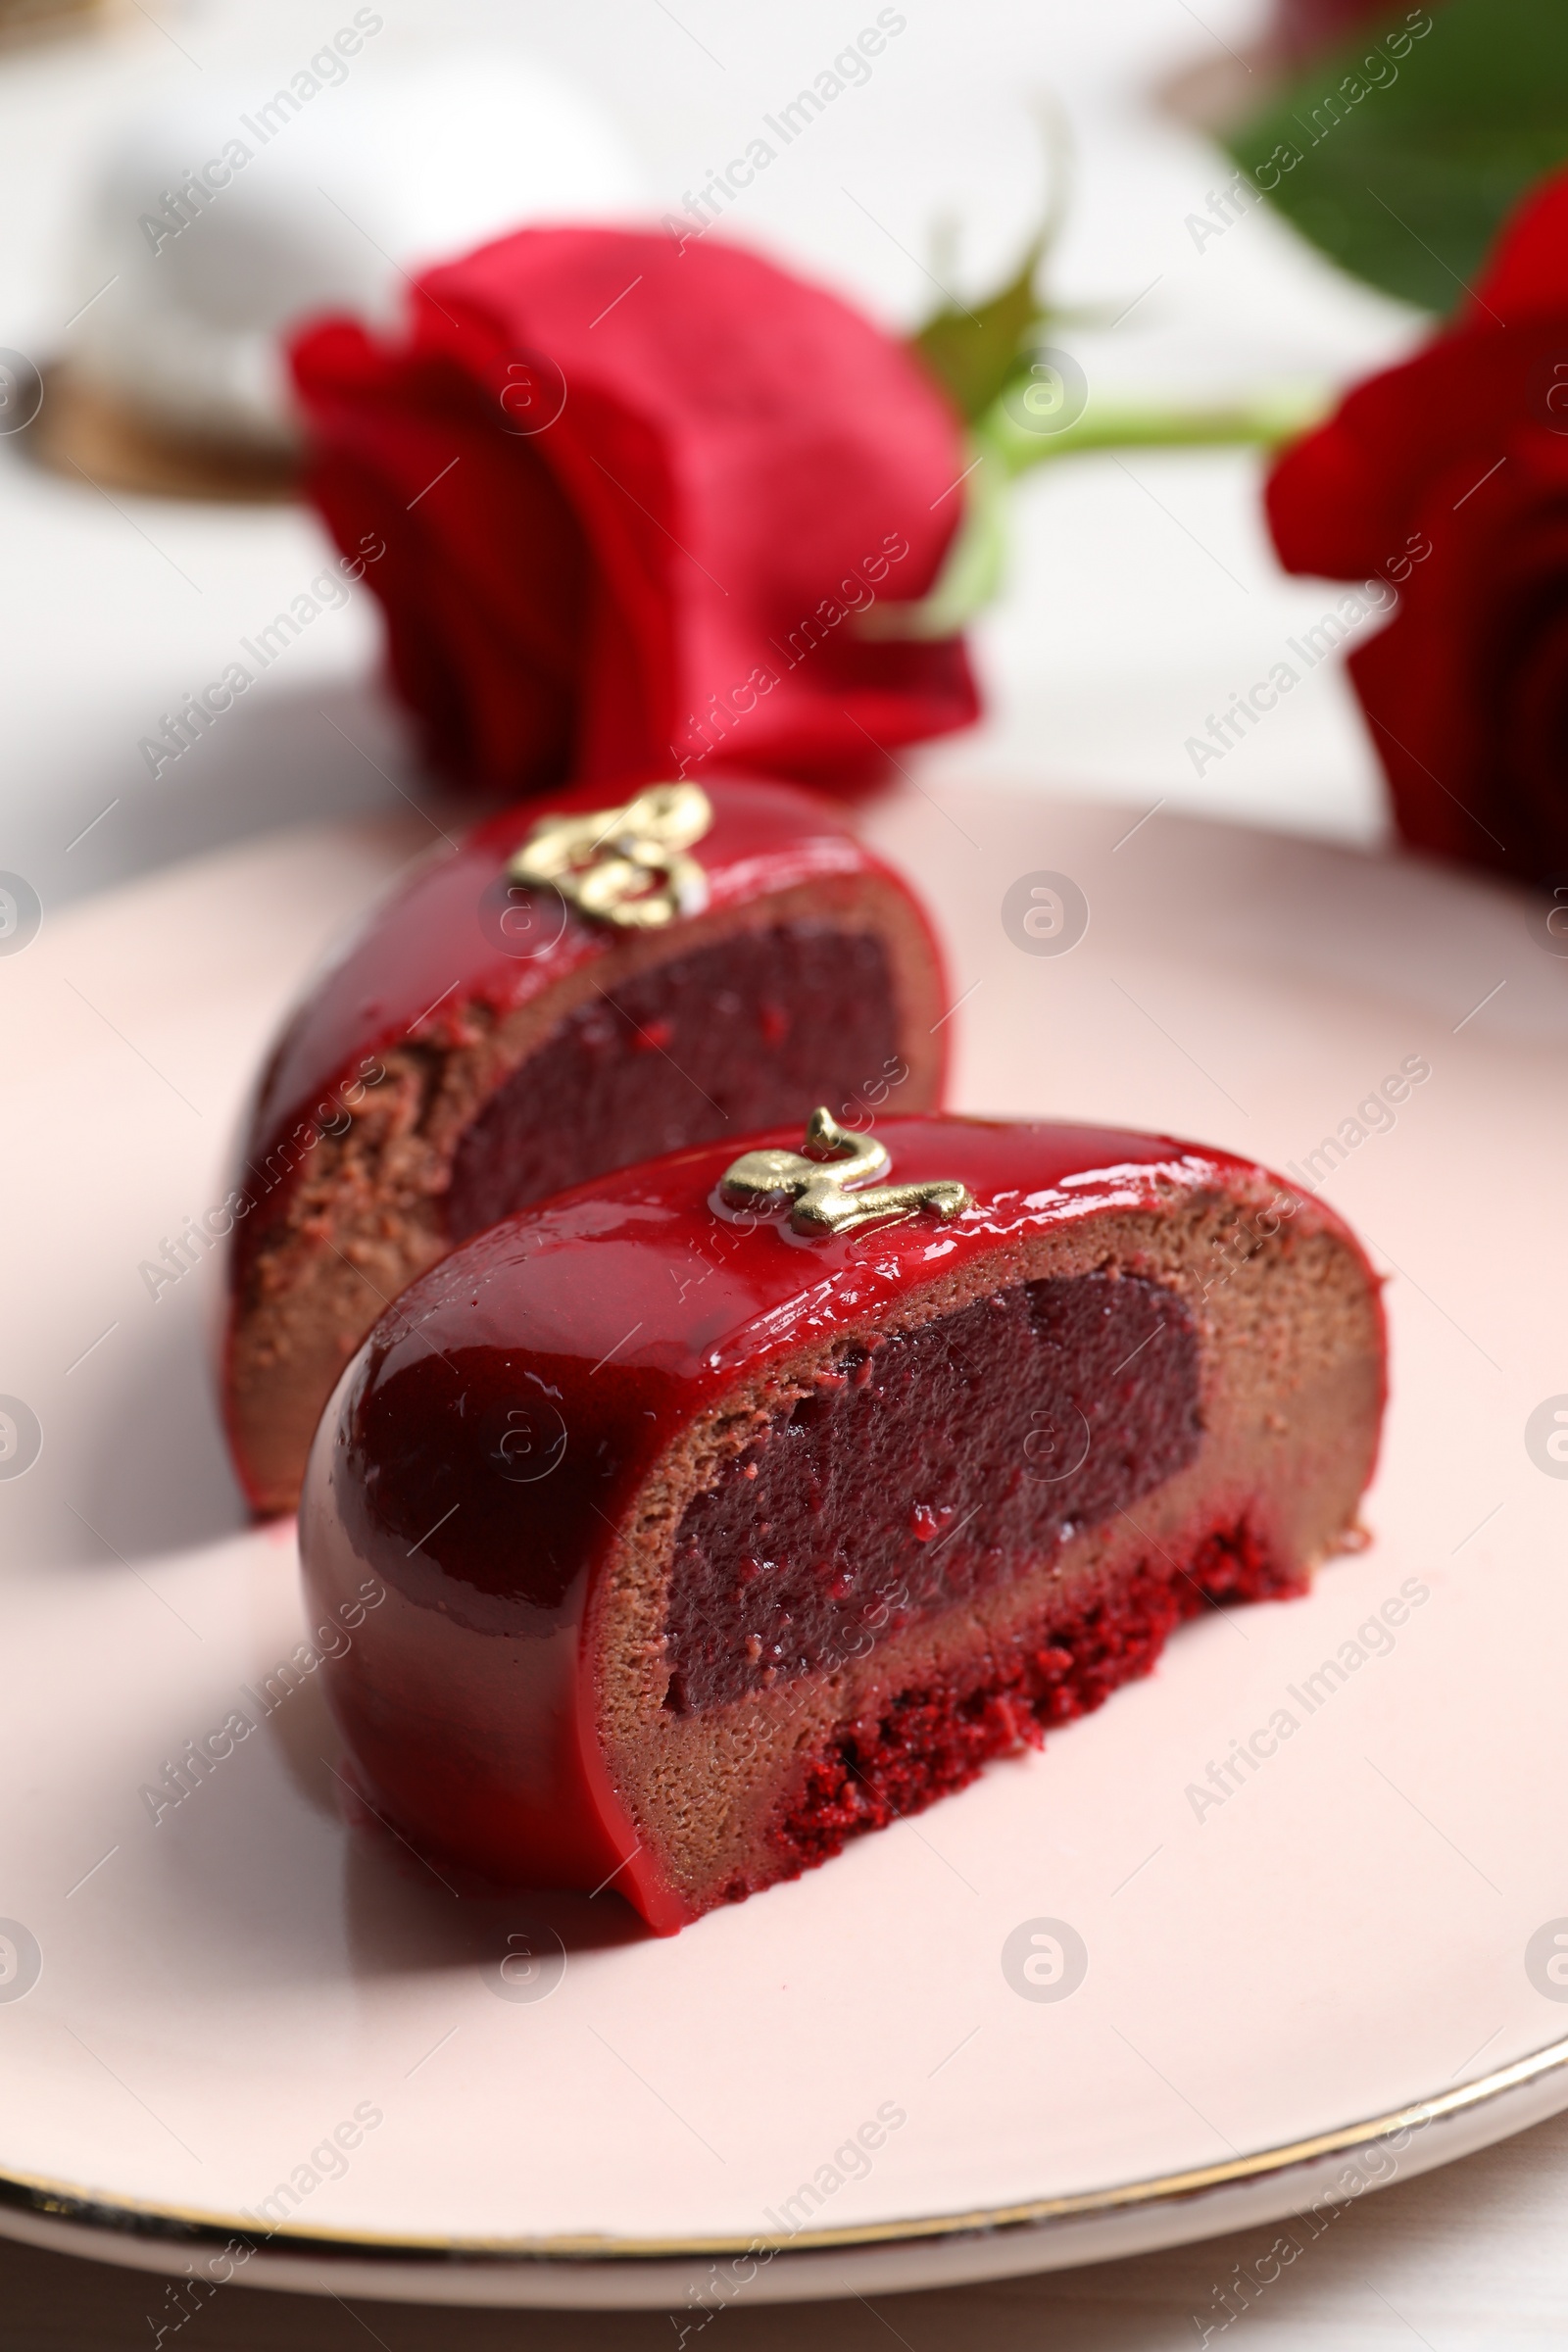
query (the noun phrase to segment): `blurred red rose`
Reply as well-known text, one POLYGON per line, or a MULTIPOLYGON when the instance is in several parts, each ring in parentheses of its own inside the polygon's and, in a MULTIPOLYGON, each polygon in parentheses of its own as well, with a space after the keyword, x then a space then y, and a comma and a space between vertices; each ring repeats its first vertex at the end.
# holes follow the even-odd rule
POLYGON ((914 601, 930 588, 959 517, 965 461, 957 417, 908 352, 839 300, 737 247, 598 228, 524 230, 422 278, 406 337, 387 345, 348 318, 318 322, 296 340, 291 360, 313 433, 310 490, 346 553, 378 535, 387 552, 366 575, 386 609, 392 676, 420 721, 428 757, 452 775, 520 794, 560 780, 701 772, 704 760, 830 781, 874 772, 884 747, 964 726, 978 711, 962 640, 887 642, 860 635, 858 616, 875 603, 914 601))
POLYGON ((1332 418, 1283 455, 1266 488, 1268 517, 1282 561, 1291 571, 1395 581, 1399 603, 1391 622, 1350 656, 1349 667, 1392 790, 1398 830, 1415 847, 1491 865, 1528 882, 1568 867, 1568 171, 1544 181, 1506 222, 1479 282, 1453 322, 1411 360, 1354 389, 1332 418))

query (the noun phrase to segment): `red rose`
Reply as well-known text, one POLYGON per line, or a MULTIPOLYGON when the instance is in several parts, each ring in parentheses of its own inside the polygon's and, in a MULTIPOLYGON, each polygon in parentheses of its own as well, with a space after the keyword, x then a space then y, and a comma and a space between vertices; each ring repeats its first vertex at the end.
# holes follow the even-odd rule
POLYGON ((1268 519, 1288 569, 1397 585, 1398 608, 1389 624, 1350 655, 1349 668, 1391 786, 1399 832, 1416 847, 1484 863, 1530 882, 1568 866, 1568 172, 1545 180, 1507 221, 1471 299, 1452 322, 1413 359, 1356 388, 1331 419, 1284 455, 1267 484, 1268 519))
POLYGON ((407 337, 389 347, 347 318, 318 323, 294 344, 294 373, 315 433, 311 489, 346 557, 385 547, 364 573, 386 609, 393 679, 419 718, 429 759, 447 772, 516 794, 575 778, 700 773, 706 759, 830 781, 875 770, 881 749, 970 723, 978 708, 962 641, 873 641, 857 620, 873 603, 914 601, 930 588, 958 519, 965 459, 956 417, 912 356, 836 298, 733 246, 585 227, 524 230, 423 278, 407 337))

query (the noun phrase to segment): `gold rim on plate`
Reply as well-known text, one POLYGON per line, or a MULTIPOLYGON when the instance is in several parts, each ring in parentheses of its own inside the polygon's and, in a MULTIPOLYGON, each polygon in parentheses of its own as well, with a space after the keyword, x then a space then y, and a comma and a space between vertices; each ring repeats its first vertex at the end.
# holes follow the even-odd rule
POLYGON ((1150 2180, 1001 2207, 835 2228, 807 2229, 782 2236, 760 2233, 685 2238, 636 2239, 568 2235, 529 2239, 422 2237, 359 2230, 298 2230, 286 2224, 260 2231, 252 2215, 223 2216, 179 2206, 135 2206, 77 2185, 36 2177, 0 2174, 0 2217, 9 2208, 116 2234, 192 2243, 245 2239, 261 2249, 315 2256, 368 2256, 396 2263, 435 2257, 444 2263, 603 2265, 846 2251, 1036 2229, 1051 2224, 1214 2193, 1451 2118, 1568 2067, 1568 2036, 1475 2081, 1379 2116, 1256 2153, 1150 2180))

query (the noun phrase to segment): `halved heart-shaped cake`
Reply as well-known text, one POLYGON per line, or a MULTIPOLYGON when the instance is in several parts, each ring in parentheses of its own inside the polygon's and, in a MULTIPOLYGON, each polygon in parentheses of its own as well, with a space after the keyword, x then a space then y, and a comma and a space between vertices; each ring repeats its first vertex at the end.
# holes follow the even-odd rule
POLYGON ((948 1006, 937 947, 915 898, 817 796, 783 785, 714 781, 647 787, 607 808, 602 786, 506 811, 428 863, 385 903, 314 989, 279 1042, 264 1079, 229 1209, 236 1223, 223 1377, 225 1415, 238 1475, 257 1509, 292 1509, 317 1421, 349 1356, 407 1283, 497 1218, 602 1172, 690 1144, 804 1119, 821 1098, 847 1119, 928 1109, 940 1101, 948 1006))
POLYGON ((1296 1592, 1319 1558, 1356 1539, 1355 1511, 1375 1459, 1386 1380, 1378 1281, 1345 1224, 1254 1164, 1159 1136, 954 1119, 890 1119, 857 1135, 818 1109, 808 1131, 685 1152, 606 1177, 495 1226, 416 1282, 378 1326, 343 1379, 315 1443, 300 1522, 307 1586, 324 1610, 377 1579, 386 1595, 325 1673, 332 1705, 375 1805, 413 1841, 517 1884, 595 1889, 611 1880, 662 1932, 787 1876, 970 1780, 987 1759, 1085 1711, 1152 1663, 1179 1621, 1216 1603, 1296 1592))

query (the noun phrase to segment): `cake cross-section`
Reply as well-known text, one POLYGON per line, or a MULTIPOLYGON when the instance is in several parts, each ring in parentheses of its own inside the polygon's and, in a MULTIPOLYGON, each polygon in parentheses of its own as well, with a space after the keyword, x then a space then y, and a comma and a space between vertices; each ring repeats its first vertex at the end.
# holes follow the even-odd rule
POLYGON ((316 1440, 301 1511, 302 1551, 312 1601, 327 1609, 374 1576, 386 1594, 323 1679, 371 1801, 410 1841, 514 1885, 621 1890, 662 1933, 769 1886, 973 1779, 989 1758, 1038 1740, 1151 1668, 1172 1629, 1200 1610, 1301 1591, 1315 1562, 1357 1538, 1357 1504, 1374 1466, 1386 1384, 1379 1283, 1344 1222, 1252 1163, 1159 1136, 941 1118, 880 1121, 869 1154, 822 1108, 810 1128, 683 1152, 599 1180, 495 1226, 414 1284, 346 1372, 316 1440), (814 1171, 864 1218, 815 1227, 797 1213, 814 1171))
POLYGON ((297 1011, 268 1066, 231 1198, 236 1223, 222 1386, 232 1452, 249 1498, 262 1511, 292 1508, 317 1420, 350 1354, 409 1281, 499 1217, 605 1171, 706 1140, 729 1141, 778 1121, 803 1122, 818 1099, 851 1123, 934 1107, 941 1093, 947 1006, 938 950, 916 900, 817 797, 780 784, 645 785, 609 804, 603 786, 506 812, 428 863, 381 906, 297 1011))

